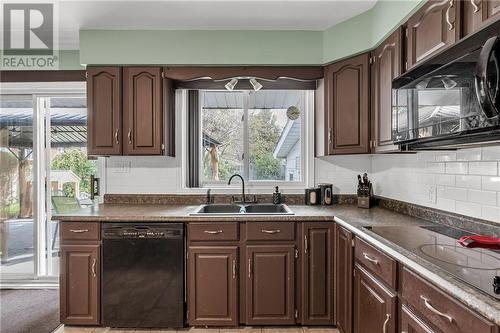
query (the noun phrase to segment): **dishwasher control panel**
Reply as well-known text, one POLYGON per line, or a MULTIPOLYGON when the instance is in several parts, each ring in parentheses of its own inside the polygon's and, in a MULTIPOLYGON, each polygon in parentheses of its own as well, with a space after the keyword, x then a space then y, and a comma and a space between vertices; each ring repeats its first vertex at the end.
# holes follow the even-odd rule
POLYGON ((183 226, 168 226, 170 225, 155 226, 147 225, 149 226, 122 224, 114 224, 112 225, 103 226, 103 238, 108 239, 139 238, 158 239, 183 238, 183 226))

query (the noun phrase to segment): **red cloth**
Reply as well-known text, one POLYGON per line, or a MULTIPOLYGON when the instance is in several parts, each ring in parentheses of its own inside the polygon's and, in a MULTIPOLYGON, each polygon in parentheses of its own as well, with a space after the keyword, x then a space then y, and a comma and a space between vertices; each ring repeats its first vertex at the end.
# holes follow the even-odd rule
POLYGON ((471 236, 464 236, 459 239, 458 242, 461 245, 468 248, 477 248, 500 249, 500 238, 488 236, 473 235, 471 236))

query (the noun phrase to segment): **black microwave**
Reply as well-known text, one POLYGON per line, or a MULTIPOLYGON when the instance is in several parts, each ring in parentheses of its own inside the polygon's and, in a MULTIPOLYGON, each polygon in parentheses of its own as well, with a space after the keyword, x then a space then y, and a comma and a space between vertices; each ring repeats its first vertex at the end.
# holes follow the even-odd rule
POLYGON ((497 22, 452 46, 393 81, 392 126, 392 137, 395 144, 399 144, 403 150, 436 149, 457 148, 500 141, 500 22, 497 22))

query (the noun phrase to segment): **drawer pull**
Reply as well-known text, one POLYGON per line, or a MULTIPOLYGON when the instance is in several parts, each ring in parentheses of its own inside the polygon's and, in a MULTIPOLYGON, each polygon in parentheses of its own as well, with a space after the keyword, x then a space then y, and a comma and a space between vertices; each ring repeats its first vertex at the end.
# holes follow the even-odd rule
POLYGON ((248 278, 251 278, 252 270, 252 262, 250 258, 248 260, 248 278))
POLYGON ((472 0, 470 1, 473 7, 474 11, 474 13, 475 13, 479 12, 480 8, 479 9, 479 4, 475 2, 477 1, 474 0, 472 0))
POLYGON ((234 258, 232 261, 232 278, 235 279, 236 277, 236 261, 234 258))
POLYGON ((454 26, 454 22, 451 22, 450 17, 450 12, 452 7, 453 9, 454 4, 454 0, 449 0, 449 5, 447 9, 445 15, 447 25, 448 23, 448 28, 450 31, 453 30, 454 26))
POLYGON ((440 316, 446 318, 451 324, 453 321, 453 317, 452 317, 449 315, 439 311, 431 305, 429 299, 428 300, 425 296, 421 295, 420 297, 424 302, 424 304, 428 310, 429 309, 432 312, 440 316))
POLYGON ((366 253, 363 252, 363 257, 367 260, 375 265, 378 265, 379 263, 379 261, 371 257, 366 253))
POLYGON ((387 333, 387 327, 391 316, 390 314, 386 314, 386 319, 383 324, 383 333, 387 333))
POLYGON ((90 231, 87 229, 70 229, 70 232, 75 233, 84 233, 90 231))
POLYGON ((204 233, 211 234, 219 234, 223 232, 222 230, 205 230, 204 233))
POLYGON ((92 265, 92 274, 95 279, 96 276, 96 258, 93 258, 92 265))
POLYGON ((280 233, 280 230, 278 229, 274 230, 270 230, 262 229, 261 232, 264 233, 271 234, 275 234, 280 233))

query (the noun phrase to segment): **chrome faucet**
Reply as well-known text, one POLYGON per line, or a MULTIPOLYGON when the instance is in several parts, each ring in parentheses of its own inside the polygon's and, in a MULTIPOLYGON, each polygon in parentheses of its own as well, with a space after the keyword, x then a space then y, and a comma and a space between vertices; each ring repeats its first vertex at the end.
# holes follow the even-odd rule
MULTIPOLYGON (((234 177, 239 177, 241 179, 242 185, 242 202, 244 203, 246 202, 245 191, 245 183, 243 177, 239 174, 234 174, 229 178, 228 185, 231 185, 231 182, 234 177)), ((234 197, 233 200, 234 202, 234 197)))

